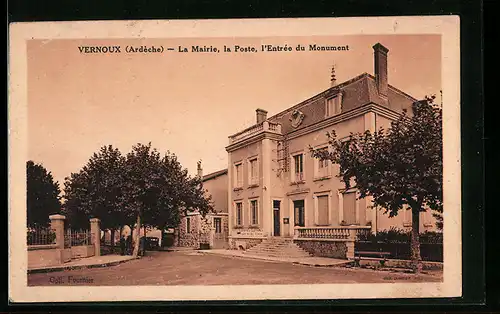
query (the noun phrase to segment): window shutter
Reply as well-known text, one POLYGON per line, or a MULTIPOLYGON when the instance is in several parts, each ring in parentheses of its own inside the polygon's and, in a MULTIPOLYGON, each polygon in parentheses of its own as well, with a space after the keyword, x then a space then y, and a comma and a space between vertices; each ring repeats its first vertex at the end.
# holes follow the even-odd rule
POLYGON ((348 224, 355 224, 356 222, 356 195, 355 191, 350 193, 345 193, 343 196, 343 220, 348 224))
POLYGON ((329 205, 328 198, 327 194, 322 196, 318 196, 317 198, 318 210, 318 225, 329 225, 329 205))

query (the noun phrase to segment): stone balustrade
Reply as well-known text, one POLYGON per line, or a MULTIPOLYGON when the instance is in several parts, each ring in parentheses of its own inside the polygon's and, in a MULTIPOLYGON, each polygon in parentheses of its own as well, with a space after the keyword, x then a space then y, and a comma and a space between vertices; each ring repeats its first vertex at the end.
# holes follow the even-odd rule
POLYGON ((343 226, 339 227, 296 227, 295 232, 294 239, 323 239, 353 241, 362 233, 370 231, 371 227, 369 226, 343 226))
POLYGON ((263 123, 257 124, 253 126, 235 134, 229 137, 229 144, 232 144, 242 140, 258 134, 264 132, 268 132, 277 134, 281 134, 281 124, 269 121, 264 121, 263 123))

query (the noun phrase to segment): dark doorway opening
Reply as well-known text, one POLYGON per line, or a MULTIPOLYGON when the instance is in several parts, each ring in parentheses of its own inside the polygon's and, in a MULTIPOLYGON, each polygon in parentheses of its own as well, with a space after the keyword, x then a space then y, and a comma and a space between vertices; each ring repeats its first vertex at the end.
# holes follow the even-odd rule
POLYGON ((273 214, 274 220, 273 218, 274 224, 274 233, 273 231, 274 236, 279 236, 281 235, 280 230, 280 201, 274 200, 273 203, 273 214))

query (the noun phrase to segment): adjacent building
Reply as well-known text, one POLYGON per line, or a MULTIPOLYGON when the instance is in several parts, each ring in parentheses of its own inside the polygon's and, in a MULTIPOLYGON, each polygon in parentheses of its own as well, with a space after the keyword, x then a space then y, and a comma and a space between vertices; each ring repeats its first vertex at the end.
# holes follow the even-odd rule
MULTIPOLYGON (((224 173, 227 194, 226 205, 220 205, 228 215, 229 244, 231 248, 248 248, 270 237, 281 237, 299 239, 342 238, 352 230, 370 230, 374 232, 392 227, 407 228, 411 226, 411 211, 404 211, 396 217, 390 218, 380 210, 371 208, 371 199, 358 199, 356 187, 346 190, 344 183, 337 178, 338 166, 312 157, 308 148, 328 149, 327 131, 335 130, 338 138, 347 138, 350 133, 369 131, 373 132, 381 127, 387 130, 404 108, 411 112, 411 105, 418 100, 389 84, 387 67, 389 49, 378 43, 373 46, 375 75, 364 73, 347 81, 337 84, 333 69, 330 88, 271 117, 262 109, 256 109, 256 120, 254 125, 229 137, 228 154, 228 169, 224 173)), ((433 215, 429 211, 421 214, 420 231, 436 230, 433 215)))
POLYGON ((228 192, 227 187, 228 183, 227 169, 222 170, 205 175, 203 173, 201 162, 198 162, 197 175, 202 178, 202 183, 207 195, 211 197, 214 210, 214 212, 209 214, 204 217, 198 212, 192 212, 181 218, 181 222, 178 228, 177 241, 177 246, 199 248, 201 243, 208 243, 211 248, 228 248, 228 232, 229 228, 228 215, 228 192))

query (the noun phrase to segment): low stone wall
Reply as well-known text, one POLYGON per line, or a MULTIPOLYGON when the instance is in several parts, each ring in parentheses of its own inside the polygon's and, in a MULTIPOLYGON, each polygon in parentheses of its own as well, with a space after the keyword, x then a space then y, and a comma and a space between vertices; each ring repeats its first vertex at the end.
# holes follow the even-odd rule
POLYGON ((230 240, 229 238, 229 243, 230 249, 237 250, 243 249, 246 250, 256 245, 260 244, 263 240, 262 238, 231 238, 230 240))
POLYGON ((94 256, 95 254, 94 246, 92 245, 84 245, 82 246, 75 246, 71 247, 71 258, 82 258, 94 256))
POLYGON ((330 241, 308 240, 294 240, 294 243, 306 251, 314 256, 321 257, 326 257, 343 259, 347 259, 348 246, 346 241, 330 241))
POLYGON ((28 246, 28 268, 35 267, 55 266, 67 262, 71 261, 71 249, 58 249, 56 245, 38 245, 34 246, 28 246))

